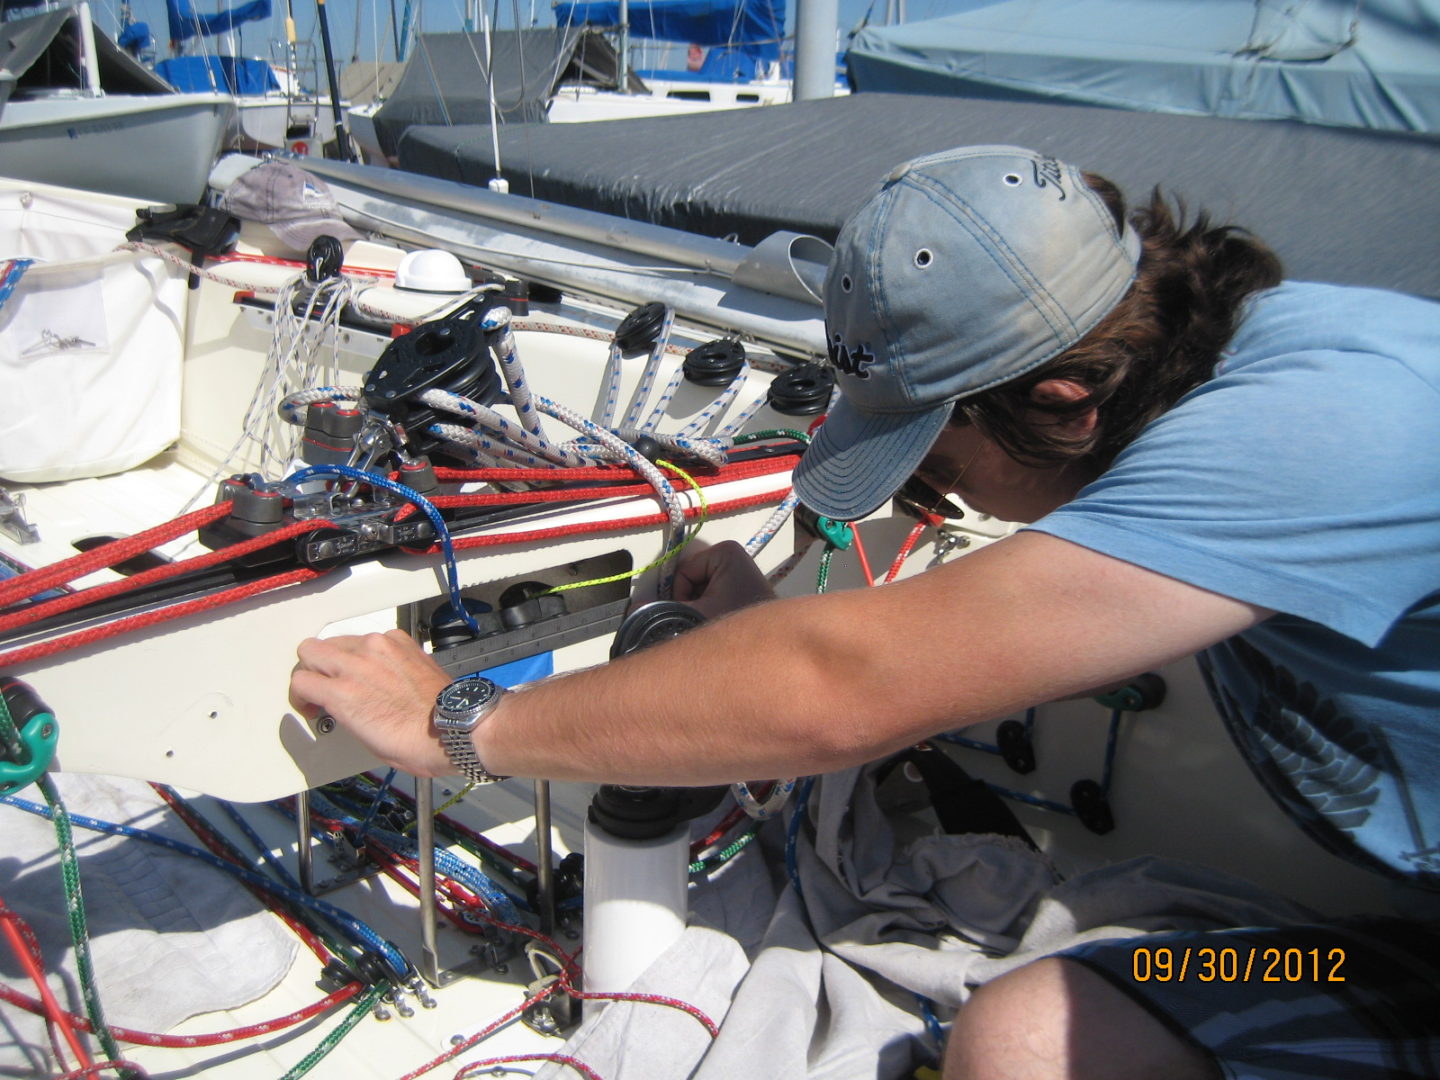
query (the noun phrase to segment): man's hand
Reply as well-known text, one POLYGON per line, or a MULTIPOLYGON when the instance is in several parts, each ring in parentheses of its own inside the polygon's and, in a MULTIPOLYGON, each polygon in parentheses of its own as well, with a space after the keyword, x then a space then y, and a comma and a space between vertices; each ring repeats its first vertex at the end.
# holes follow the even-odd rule
POLYGON ((417 776, 428 777, 454 774, 429 721, 437 693, 451 681, 449 675, 403 631, 393 630, 388 633, 305 640, 298 647, 299 662, 291 674, 290 697, 296 708, 311 718, 321 713, 330 715, 386 763, 417 776))
POLYGON ((708 618, 714 618, 762 600, 773 599, 775 595, 756 563, 745 551, 743 546, 733 541, 724 541, 713 546, 692 545, 681 558, 674 587, 674 599, 691 604, 708 618))

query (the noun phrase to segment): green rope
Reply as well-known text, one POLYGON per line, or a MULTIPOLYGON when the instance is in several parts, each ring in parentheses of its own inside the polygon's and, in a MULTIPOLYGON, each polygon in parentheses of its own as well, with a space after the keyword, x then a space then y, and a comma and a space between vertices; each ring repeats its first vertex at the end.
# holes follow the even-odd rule
POLYGON ((3 694, 0 694, 0 741, 9 759, 17 763, 28 761, 28 754, 19 736, 18 730, 10 714, 3 694))
POLYGON ((689 864, 688 872, 692 874, 704 872, 727 862, 742 850, 757 837, 759 826, 758 821, 727 847, 713 855, 689 864))
MULTIPOLYGON (((57 789, 48 775, 42 774, 35 782, 49 806, 58 844, 62 878, 65 888, 68 920, 86 1014, 92 1029, 108 1060, 121 1061, 123 1057, 105 1019, 94 980, 93 965, 77 858, 75 853, 70 821, 57 789)), ((24 754, 18 732, 3 695, 0 693, 0 740, 13 760, 20 761, 24 754)), ((134 1072, 123 1070, 120 1076, 133 1078, 134 1072)))
POLYGON ((812 438, 808 434, 794 429, 769 429, 735 436, 733 441, 737 446, 773 438, 788 438, 808 445, 812 438))
POLYGON ((306 1074, 331 1052, 350 1031, 354 1028, 388 988, 387 984, 381 982, 370 988, 359 1000, 337 1027, 294 1067, 283 1076, 280 1080, 296 1080, 306 1074))
POLYGON ((817 578, 816 593, 824 593, 827 589, 830 563, 837 548, 832 544, 828 544, 820 557, 817 578))

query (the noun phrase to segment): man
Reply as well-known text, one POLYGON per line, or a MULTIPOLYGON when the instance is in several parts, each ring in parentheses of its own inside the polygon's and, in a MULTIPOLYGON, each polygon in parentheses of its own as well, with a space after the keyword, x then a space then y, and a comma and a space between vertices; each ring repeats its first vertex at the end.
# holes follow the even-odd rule
MULTIPOLYGON (((507 697, 479 723, 469 747, 493 773, 640 784, 708 784, 749 777, 820 773, 877 759, 942 731, 1119 682, 1198 651, 1221 713, 1257 773, 1299 825, 1326 845, 1431 897, 1440 884, 1435 834, 1440 815, 1440 551, 1440 306, 1378 291, 1281 282, 1277 260, 1241 230, 1178 221, 1157 194, 1130 222, 1114 186, 1043 155, 1011 147, 972 147, 904 164, 842 230, 825 284, 827 331, 842 395, 795 473, 796 492, 815 511, 854 520, 882 506, 912 473, 987 513, 1034 526, 933 571, 881 588, 765 602, 764 580, 733 544, 706 549, 682 565, 676 596, 725 617, 671 643, 507 697), (683 697, 669 690, 676 669, 691 678, 683 697)), ((1290 936, 1272 930, 1206 940, 1216 948, 1340 948, 1348 959, 1345 985, 1135 984, 1123 943, 1036 962, 981 988, 959 1013, 946 1057, 947 1077, 1243 1077, 1436 1075, 1440 1056, 1433 986, 1440 972, 1440 938, 1420 924, 1377 923, 1290 936)), ((423 776, 455 772, 426 720, 446 676, 401 634, 303 643, 292 687, 296 700, 329 711, 387 761, 423 776)))

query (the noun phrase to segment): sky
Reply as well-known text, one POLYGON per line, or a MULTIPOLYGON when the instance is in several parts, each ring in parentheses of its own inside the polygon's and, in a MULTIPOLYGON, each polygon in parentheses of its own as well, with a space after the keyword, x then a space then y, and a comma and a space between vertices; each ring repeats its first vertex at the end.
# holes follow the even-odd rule
MULTIPOLYGON (((342 67, 353 59, 374 61, 379 40, 382 60, 393 59, 394 44, 391 29, 392 0, 325 0, 325 8, 336 62, 342 67)), ((491 0, 487 7, 499 28, 555 24, 549 0, 491 0)), ((411 0, 414 21, 425 31, 456 31, 464 25, 466 0, 411 0)), ((274 12, 270 20, 248 24, 240 30, 240 54, 269 57, 269 41, 283 41, 285 0, 272 0, 274 12)), ((167 56, 165 0, 128 0, 133 20, 148 22, 156 41, 158 59, 167 56)), ((858 25, 869 10, 871 22, 884 22, 887 0, 839 0, 839 24, 842 34, 858 25)), ((316 0, 290 0, 300 41, 314 41, 317 58, 320 54, 316 0)), ((940 16, 963 6, 974 6, 971 0, 903 0, 909 21, 940 16)), ((120 25, 121 0, 90 0, 96 20, 113 37, 120 25)), ((203 15, 222 9, 239 0, 193 0, 195 9, 203 15)), ((793 33, 795 0, 788 0, 790 27, 793 33)), ((393 0, 397 22, 406 0, 393 0)))

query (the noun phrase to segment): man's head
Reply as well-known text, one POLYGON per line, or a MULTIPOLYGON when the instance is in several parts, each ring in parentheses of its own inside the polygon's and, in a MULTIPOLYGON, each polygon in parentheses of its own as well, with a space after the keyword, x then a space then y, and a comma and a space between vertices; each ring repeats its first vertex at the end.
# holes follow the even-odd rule
POLYGON ((1129 226, 1120 230, 1112 213, 1072 166, 1017 147, 979 145, 921 158, 897 168, 841 231, 824 286, 828 348, 842 394, 795 473, 796 491, 806 505, 827 516, 850 521, 874 511, 899 488, 925 457, 951 415, 953 404, 1029 373, 1074 345, 1117 305, 1135 278, 1141 243, 1129 226))

